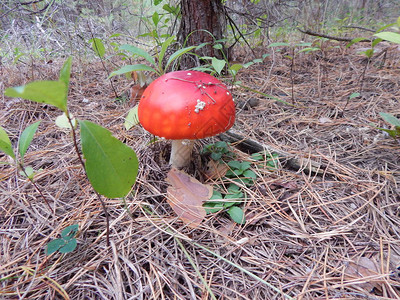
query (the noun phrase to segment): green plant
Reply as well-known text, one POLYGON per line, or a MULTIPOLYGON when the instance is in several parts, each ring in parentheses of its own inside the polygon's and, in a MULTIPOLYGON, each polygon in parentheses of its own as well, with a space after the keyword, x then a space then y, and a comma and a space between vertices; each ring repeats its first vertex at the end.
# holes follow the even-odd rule
MULTIPOLYGON (((100 195, 110 198, 117 198, 127 196, 136 180, 138 169, 138 160, 134 151, 113 136, 110 131, 96 124, 86 120, 80 120, 76 121, 70 113, 68 109, 67 101, 70 78, 71 62, 71 58, 68 58, 62 67, 58 81, 35 81, 25 85, 6 89, 5 95, 11 97, 18 97, 36 102, 43 103, 54 106, 62 111, 63 115, 57 119, 59 126, 67 127, 71 130, 74 149, 85 172, 90 183, 95 191, 107 217, 107 242, 109 242, 108 232, 109 228, 108 223, 108 216, 105 204, 100 195), (80 129, 81 147, 84 158, 82 156, 78 146, 77 131, 78 123, 80 129)), ((22 141, 20 145, 21 157, 23 157, 30 143, 38 125, 33 125, 25 130, 21 136, 20 141, 22 141)), ((2 129, 0 132, 0 149, 15 160, 15 155, 12 149, 11 141, 6 132, 2 129)), ((32 176, 27 175, 28 178, 32 176)))
POLYGON ((230 151, 229 146, 226 142, 222 141, 219 141, 213 144, 209 144, 204 146, 201 152, 203 154, 210 154, 211 158, 215 161, 222 161, 222 158, 227 156, 231 156, 234 154, 230 151))
POLYGON ((400 138, 400 120, 393 115, 389 113, 380 112, 379 114, 383 119, 394 127, 394 129, 389 129, 377 127, 376 128, 381 130, 389 134, 392 138, 396 139, 400 138))
POLYGON ((46 250, 46 254, 49 255, 57 251, 58 251, 63 254, 68 253, 74 251, 77 246, 76 236, 78 231, 78 224, 74 224, 67 227, 61 232, 61 238, 56 239, 51 241, 47 244, 46 250))

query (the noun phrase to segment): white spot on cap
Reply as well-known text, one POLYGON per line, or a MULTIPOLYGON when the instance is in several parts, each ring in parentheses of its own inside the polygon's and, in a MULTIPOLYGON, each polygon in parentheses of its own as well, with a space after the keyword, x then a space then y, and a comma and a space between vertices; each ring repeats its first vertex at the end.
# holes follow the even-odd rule
POLYGON ((195 107, 195 113, 199 113, 200 110, 203 110, 206 105, 207 104, 199 99, 197 99, 197 103, 195 107))
POLYGON ((229 91, 228 93, 227 91, 227 95, 230 95, 229 91))
POLYGON ((188 76, 192 75, 189 71, 187 74, 188 75, 190 75, 188 76))

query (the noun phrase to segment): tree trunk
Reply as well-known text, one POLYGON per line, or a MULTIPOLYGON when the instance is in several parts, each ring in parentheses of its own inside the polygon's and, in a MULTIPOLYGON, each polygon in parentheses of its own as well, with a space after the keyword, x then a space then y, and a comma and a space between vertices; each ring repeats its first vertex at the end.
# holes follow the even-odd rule
MULTIPOLYGON (((187 46, 196 46, 202 43, 210 43, 195 52, 200 56, 205 56, 216 57, 222 59, 223 57, 221 50, 213 48, 214 41, 222 39, 225 26, 224 8, 220 0, 199 0, 195 1, 191 0, 181 0, 181 9, 182 17, 178 35, 178 39, 181 44, 187 46)), ((185 69, 194 67, 199 65, 199 60, 193 56, 185 55, 181 61, 181 68, 185 69)))

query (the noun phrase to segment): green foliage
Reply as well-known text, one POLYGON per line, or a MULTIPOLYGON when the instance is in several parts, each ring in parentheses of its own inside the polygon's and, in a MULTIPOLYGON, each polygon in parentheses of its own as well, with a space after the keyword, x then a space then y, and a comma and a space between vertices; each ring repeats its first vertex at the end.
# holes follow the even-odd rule
POLYGON ((130 148, 114 137, 111 134, 108 130, 92 122, 80 120, 82 151, 86 159, 85 164, 87 175, 94 189, 99 193, 109 198, 115 198, 122 197, 128 194, 132 186, 135 182, 138 170, 138 160, 134 151, 130 148))
POLYGON ((13 151, 11 142, 9 137, 5 130, 1 127, 0 128, 0 151, 1 151, 15 159, 15 155, 13 151))
POLYGON ((28 148, 32 141, 34 135, 41 121, 37 121, 39 122, 36 122, 27 127, 22 133, 19 140, 19 153, 21 157, 21 159, 23 158, 28 148))
POLYGON ((96 38, 94 38, 89 40, 89 43, 91 43, 92 48, 97 55, 102 58, 103 57, 104 57, 106 50, 105 51, 105 46, 102 39, 96 38))
POLYGON ((379 112, 380 116, 388 123, 392 125, 395 128, 393 129, 389 129, 377 127, 376 128, 381 130, 387 133, 393 138, 395 139, 400 138, 400 120, 393 115, 389 113, 379 112))
POLYGON ((202 150, 202 154, 210 154, 212 159, 215 161, 220 161, 221 163, 224 156, 225 160, 227 156, 232 155, 234 154, 230 151, 229 146, 226 142, 222 141, 218 141, 217 143, 205 145, 202 150))
POLYGON ((75 237, 76 237, 79 228, 78 224, 74 224, 67 227, 61 232, 61 238, 56 239, 51 241, 47 244, 46 251, 46 255, 50 255, 58 251, 63 254, 68 253, 69 253, 75 250, 77 246, 77 241, 75 237))
MULTIPOLYGON (((82 148, 86 162, 85 167, 89 180, 96 191, 101 194, 111 198, 118 197, 122 197, 128 194, 136 179, 138 167, 138 161, 135 152, 117 139, 111 136, 111 133, 106 129, 89 121, 79 120, 81 132, 81 138, 82 148)), ((67 104, 67 100, 71 66, 71 57, 64 64, 60 72, 60 76, 58 81, 38 81, 29 83, 23 86, 6 89, 6 96, 15 97, 19 97, 30 100, 55 106, 64 112, 64 117, 57 118, 58 125, 65 128, 68 127, 74 132, 76 123, 68 111, 67 104)), ((28 127, 21 136, 20 143, 20 153, 24 155, 39 124, 35 123, 28 127)), ((10 155, 10 144, 4 134, 0 132, 0 149, 10 155)))
POLYGON ((172 43, 176 40, 176 36, 169 36, 165 41, 161 43, 160 47, 160 51, 156 51, 154 57, 146 51, 140 48, 136 47, 132 45, 121 45, 119 48, 120 51, 128 52, 131 59, 135 59, 136 57, 140 57, 145 59, 149 65, 144 64, 126 65, 117 70, 112 72, 109 77, 129 73, 133 71, 148 71, 153 72, 160 76, 161 75, 167 72, 170 67, 183 55, 193 50, 197 46, 191 46, 182 48, 174 52, 168 59, 165 63, 165 66, 163 66, 165 55, 172 43))

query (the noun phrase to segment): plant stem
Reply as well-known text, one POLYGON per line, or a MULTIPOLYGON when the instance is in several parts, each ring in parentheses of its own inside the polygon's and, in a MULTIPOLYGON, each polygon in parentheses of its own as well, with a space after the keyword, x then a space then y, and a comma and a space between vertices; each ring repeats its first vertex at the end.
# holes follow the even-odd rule
POLYGON ((36 190, 44 200, 47 205, 52 212, 55 213, 55 210, 51 208, 51 207, 47 199, 39 188, 31 177, 27 174, 24 166, 19 162, 19 164, 18 162, 20 168, 24 174, 28 179, 34 187, 36 190))

